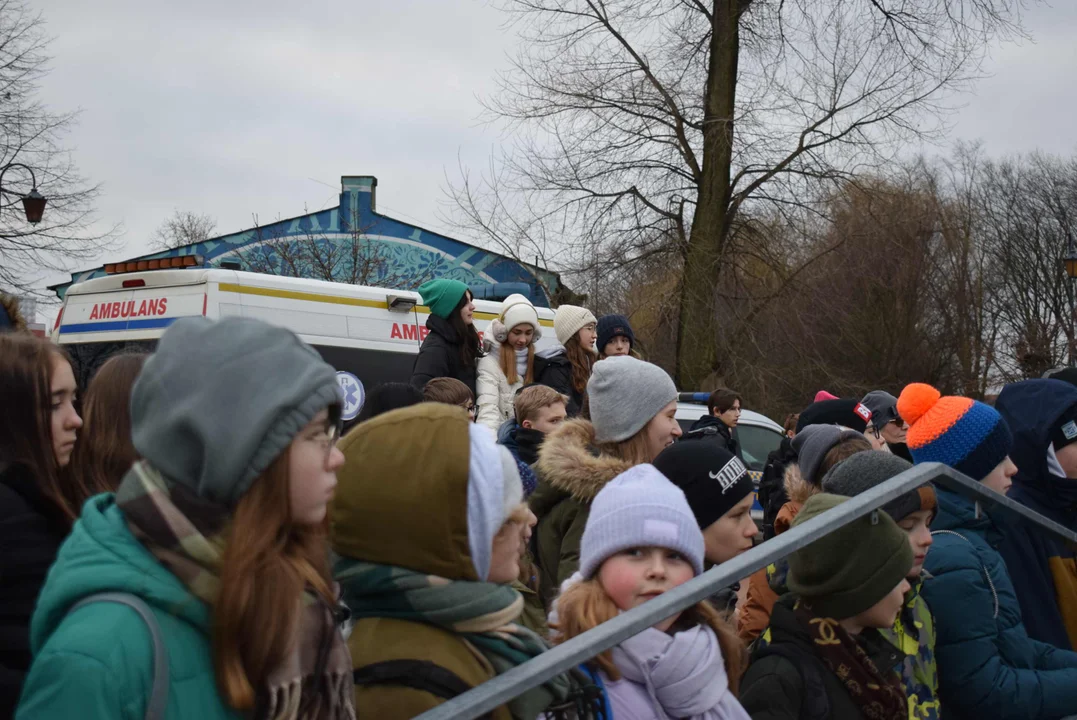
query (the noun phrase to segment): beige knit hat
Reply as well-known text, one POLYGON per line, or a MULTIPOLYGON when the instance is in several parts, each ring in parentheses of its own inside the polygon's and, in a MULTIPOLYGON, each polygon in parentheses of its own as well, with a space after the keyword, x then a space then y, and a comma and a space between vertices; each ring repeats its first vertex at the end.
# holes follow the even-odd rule
POLYGON ((597 324, 597 318, 586 308, 570 305, 561 305, 556 309, 554 319, 554 328, 559 344, 564 345, 585 326, 589 324, 597 324))

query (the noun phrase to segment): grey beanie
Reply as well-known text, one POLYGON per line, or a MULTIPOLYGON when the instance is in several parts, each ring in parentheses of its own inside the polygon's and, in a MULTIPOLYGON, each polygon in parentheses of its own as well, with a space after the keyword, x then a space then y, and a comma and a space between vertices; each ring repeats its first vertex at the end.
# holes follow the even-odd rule
MULTIPOLYGON (((866 451, 852 456, 832 468, 822 480, 823 492, 852 497, 880 484, 913 467, 911 463, 888 452, 866 451)), ((895 522, 899 522, 913 512, 924 510, 935 510, 937 506, 936 494, 931 484, 927 483, 898 497, 881 507, 895 522)))
POLYGON ((605 359, 595 364, 592 375, 587 384, 587 388, 591 419, 595 432, 595 440, 600 443, 620 442, 629 439, 644 427, 671 402, 677 400, 677 389, 667 372, 655 365, 629 356, 618 356, 605 359))
POLYGON ((819 470, 828 452, 841 442, 845 440, 859 437, 863 439, 863 433, 836 425, 811 425, 800 431, 792 441, 792 446, 798 457, 798 466, 804 480, 815 487, 819 487, 820 483, 819 470))
POLYGON ((691 564, 696 575, 703 573, 704 539, 683 491, 671 482, 652 465, 646 464, 632 467, 606 484, 592 502, 580 547, 580 572, 585 579, 591 578, 606 559, 624 550, 637 547, 661 547, 680 552, 691 564))
POLYGON ((876 431, 880 431, 890 422, 900 418, 897 408, 897 398, 886 391, 878 390, 870 392, 861 400, 861 404, 868 408, 872 414, 870 424, 876 431))
POLYGON ((179 319, 164 333, 154 354, 147 361, 132 391, 131 406, 133 442, 137 452, 170 480, 193 490, 198 496, 232 509, 256 478, 289 446, 295 436, 322 410, 341 401, 335 372, 314 350, 289 331, 251 318, 227 317, 217 321, 196 317, 179 319))

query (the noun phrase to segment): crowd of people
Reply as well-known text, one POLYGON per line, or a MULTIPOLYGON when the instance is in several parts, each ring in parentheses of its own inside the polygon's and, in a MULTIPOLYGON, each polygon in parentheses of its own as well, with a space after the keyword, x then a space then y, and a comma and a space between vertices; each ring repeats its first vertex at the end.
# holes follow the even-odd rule
MULTIPOLYGON (((358 419, 346 427, 334 369, 291 332, 250 318, 180 319, 164 333, 152 354, 118 354, 101 365, 83 394, 63 348, 21 331, 0 334, 0 715, 20 718, 311 719, 414 717, 700 575, 924 462, 941 462, 1077 531, 1077 386, 1054 378, 1007 385, 993 406, 919 384, 844 399, 823 391, 785 422, 786 436, 768 460, 758 489, 762 526, 751 515, 756 488, 744 464, 736 430, 743 400, 729 388, 712 392, 705 414, 685 433, 676 417, 678 391, 667 372, 643 359, 628 319, 563 304, 554 314, 555 346, 536 351, 543 325, 527 297, 510 295, 482 338, 474 325, 472 296, 465 284, 443 278, 419 289, 431 316, 410 382, 371 387, 358 419)), ((1046 720, 1077 715, 1077 563, 1071 547, 948 489, 926 484, 493 710, 488 717, 745 720, 1012 718, 1046 720)))

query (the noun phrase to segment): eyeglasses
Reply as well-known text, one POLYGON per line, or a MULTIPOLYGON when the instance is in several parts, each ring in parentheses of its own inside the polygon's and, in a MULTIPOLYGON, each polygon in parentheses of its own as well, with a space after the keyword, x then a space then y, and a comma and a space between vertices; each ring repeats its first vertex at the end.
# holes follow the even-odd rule
POLYGON ((336 422, 328 421, 324 429, 313 438, 324 450, 325 454, 325 463, 329 463, 332 452, 340 438, 342 433, 342 423, 339 421, 336 422))

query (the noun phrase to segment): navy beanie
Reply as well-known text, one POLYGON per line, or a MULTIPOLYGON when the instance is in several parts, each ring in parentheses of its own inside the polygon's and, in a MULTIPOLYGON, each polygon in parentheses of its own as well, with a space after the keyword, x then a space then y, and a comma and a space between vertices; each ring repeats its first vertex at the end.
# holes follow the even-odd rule
POLYGON ((596 328, 597 336, 597 348, 600 353, 604 352, 605 346, 617 336, 624 336, 629 340, 630 346, 634 348, 635 342, 634 333, 627 318, 622 315, 606 315, 598 320, 596 328))

